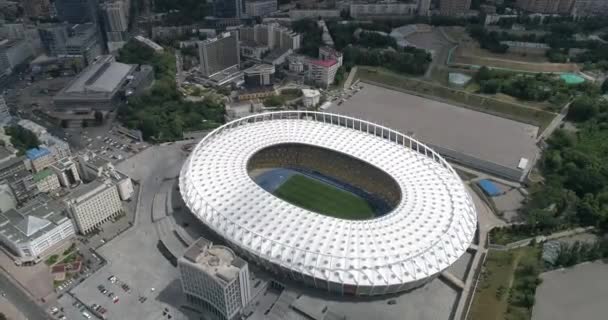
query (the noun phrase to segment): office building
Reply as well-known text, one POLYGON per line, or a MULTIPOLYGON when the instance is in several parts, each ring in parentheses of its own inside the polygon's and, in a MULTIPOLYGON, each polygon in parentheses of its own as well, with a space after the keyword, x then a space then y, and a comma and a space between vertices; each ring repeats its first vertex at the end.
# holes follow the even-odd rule
POLYGON ((248 88, 252 88, 268 86, 272 86, 273 84, 275 69, 274 65, 262 64, 258 64, 244 70, 244 76, 245 84, 248 88))
POLYGON ((115 61, 113 56, 100 56, 95 62, 87 67, 64 88, 53 97, 54 106, 57 111, 64 112, 81 112, 95 110, 103 110, 105 111, 114 109, 120 97, 119 92, 127 81, 129 75, 135 70, 135 66, 121 63, 115 61))
POLYGON ((31 163, 32 170, 35 172, 39 172, 48 167, 55 161, 55 159, 49 150, 43 147, 33 148, 26 151, 26 157, 31 163))
POLYGON ((26 40, 10 40, 6 39, 0 42, 0 60, 3 60, 2 65, 9 68, 8 73, 10 74, 13 70, 22 65, 26 64, 27 61, 33 57, 32 48, 26 40))
POLYGON ((248 16, 253 17, 264 17, 272 13, 276 12, 278 7, 277 0, 251 0, 245 2, 245 11, 248 16))
POLYGON ((415 2, 407 3, 395 2, 393 3, 354 3, 350 5, 350 14, 354 19, 365 18, 384 18, 410 16, 418 15, 419 9, 419 4, 415 2))
POLYGON ((65 199, 70 215, 73 218, 78 230, 81 234, 85 234, 89 233, 102 224, 107 221, 123 212, 122 205, 116 184, 110 179, 98 179, 86 184, 81 184, 70 193, 65 199))
POLYGON ((96 179, 102 175, 103 171, 108 170, 113 168, 111 161, 103 157, 92 152, 89 151, 85 153, 78 155, 78 164, 80 165, 79 169, 81 174, 81 179, 86 182, 92 181, 96 179))
POLYGON ((0 242, 19 258, 20 262, 39 262, 50 249, 58 247, 73 237, 75 233, 72 222, 66 214, 64 206, 59 202, 50 199, 44 196, 40 196, 18 209, 12 209, 6 212, 0 213, 0 242))
POLYGON ((58 178, 59 183, 64 187, 72 187, 81 181, 80 175, 78 171, 77 166, 74 160, 70 158, 65 158, 53 163, 49 168, 54 171, 58 178))
POLYGON ((71 37, 68 38, 65 47, 65 55, 69 57, 78 58, 82 59, 83 65, 89 65, 94 62, 96 58, 102 54, 103 50, 97 32, 97 27, 92 23, 83 24, 77 25, 70 29, 71 37))
POLYGON ((23 4, 22 4, 25 17, 30 18, 49 17, 51 13, 51 4, 49 0, 23 0, 23 4))
POLYGON ((57 14, 58 19, 63 22, 67 22, 73 24, 77 24, 96 21, 95 12, 96 12, 97 0, 55 0, 54 3, 57 14))
POLYGON ((118 0, 119 1, 106 2, 101 5, 101 10, 103 14, 106 35, 109 42, 117 42, 126 41, 129 19, 129 14, 126 2, 118 0))
POLYGON ((468 13, 470 9, 471 5, 471 0, 440 0, 440 14, 444 16, 461 16, 468 13))
POLYGON ((239 318, 241 310, 248 304, 251 298, 250 276, 247 262, 240 258, 230 249, 224 246, 214 245, 208 240, 200 238, 190 246, 178 261, 178 267, 180 272, 182 287, 188 301, 192 306, 205 312, 210 313, 216 318, 230 320, 239 318))
POLYGON ((6 125, 11 119, 10 112, 9 114, 9 109, 3 96, 1 94, 0 97, 0 126, 6 125))
POLYGON ((234 32, 225 32, 214 38, 199 42, 198 46, 200 63, 200 70, 203 75, 210 77, 227 69, 236 67, 238 69, 240 64, 239 47, 238 35, 234 32))
POLYGON ((64 23, 59 24, 48 24, 40 26, 38 29, 40 40, 42 44, 48 55, 55 56, 62 55, 66 55, 66 50, 67 42, 69 37, 68 30, 68 25, 64 23))
POLYGON ((518 8, 523 10, 527 12, 535 13, 550 14, 569 14, 571 11, 575 0, 517 0, 516 5, 518 8))
POLYGON ((215 17, 220 18, 242 18, 244 11, 243 1, 247 0, 213 0, 213 13, 215 17))
POLYGON ((33 174, 33 180, 37 187, 39 192, 47 193, 60 188, 60 183, 58 178, 54 171, 48 168, 46 168, 37 173, 33 174))
POLYGON ((321 95, 319 91, 318 90, 306 89, 302 89, 303 99, 303 103, 305 107, 315 107, 318 103, 319 105, 321 95))
POLYGON ((574 16, 581 17, 593 16, 604 17, 608 16, 608 0, 576 0, 573 6, 572 13, 574 16))

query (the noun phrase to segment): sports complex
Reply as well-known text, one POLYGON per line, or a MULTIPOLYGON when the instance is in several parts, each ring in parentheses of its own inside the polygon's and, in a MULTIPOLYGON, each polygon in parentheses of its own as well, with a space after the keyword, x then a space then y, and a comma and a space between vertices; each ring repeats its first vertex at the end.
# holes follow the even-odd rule
POLYGON ((181 194, 189 210, 247 260, 262 266, 280 276, 301 282, 309 286, 340 294, 363 295, 378 295, 413 289, 432 279, 459 259, 465 252, 473 239, 477 224, 477 215, 471 199, 458 175, 441 156, 420 142, 388 128, 367 121, 341 115, 304 111, 283 111, 250 116, 228 123, 209 134, 197 145, 182 168, 179 180, 181 194))

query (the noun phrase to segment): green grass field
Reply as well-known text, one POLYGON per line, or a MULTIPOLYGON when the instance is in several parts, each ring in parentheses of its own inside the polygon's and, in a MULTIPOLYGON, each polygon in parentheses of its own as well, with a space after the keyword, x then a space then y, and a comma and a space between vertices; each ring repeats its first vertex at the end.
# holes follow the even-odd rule
POLYGON ((293 176, 283 183, 274 193, 274 195, 288 202, 308 210, 314 211, 325 215, 343 219, 354 220, 373 218, 373 211, 367 201, 349 192, 340 189, 318 180, 297 174, 293 176))

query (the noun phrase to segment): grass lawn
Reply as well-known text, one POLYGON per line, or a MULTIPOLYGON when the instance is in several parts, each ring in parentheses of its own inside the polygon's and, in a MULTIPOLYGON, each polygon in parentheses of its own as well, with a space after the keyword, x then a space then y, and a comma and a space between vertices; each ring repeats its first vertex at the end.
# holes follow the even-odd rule
POLYGON ((507 251, 489 250, 486 261, 468 318, 470 320, 486 319, 490 320, 529 320, 531 316, 531 309, 522 306, 521 297, 527 294, 524 288, 530 283, 536 286, 535 282, 541 269, 541 263, 539 255, 541 249, 537 247, 525 247, 507 251))
POLYGON ((329 216, 338 218, 354 220, 373 218, 373 211, 369 204, 363 199, 349 192, 340 189, 318 180, 299 174, 293 176, 286 181, 273 193, 280 198, 297 206, 329 216))
POLYGON ((521 104, 505 101, 491 97, 480 95, 417 79, 395 73, 385 69, 359 66, 356 77, 361 80, 402 91, 411 94, 415 94, 430 98, 430 99, 443 100, 447 103, 451 103, 455 105, 521 122, 531 124, 539 127, 539 132, 542 132, 547 125, 552 121, 556 114, 521 104))

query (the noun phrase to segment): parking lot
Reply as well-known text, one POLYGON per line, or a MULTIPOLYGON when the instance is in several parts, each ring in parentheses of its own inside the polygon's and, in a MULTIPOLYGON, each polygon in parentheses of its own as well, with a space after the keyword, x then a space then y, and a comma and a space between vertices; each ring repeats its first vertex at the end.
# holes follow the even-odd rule
POLYGON ((116 127, 110 128, 107 126, 100 127, 66 129, 66 134, 70 140, 79 140, 77 144, 83 149, 87 149, 103 156, 108 159, 113 163, 118 163, 149 147, 148 143, 138 141, 118 132, 116 127))

